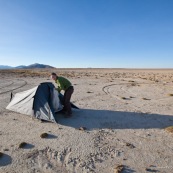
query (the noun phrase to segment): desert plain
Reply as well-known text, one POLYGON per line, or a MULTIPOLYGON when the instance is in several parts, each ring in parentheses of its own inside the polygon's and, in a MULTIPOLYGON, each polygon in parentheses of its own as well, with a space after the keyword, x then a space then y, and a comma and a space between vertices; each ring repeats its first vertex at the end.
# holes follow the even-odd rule
POLYGON ((169 173, 173 172, 173 131, 171 126, 173 126, 173 69, 97 69, 87 68, 85 69, 56 69, 0 70, 0 173, 121 173, 139 173, 154 172, 169 173), (29 116, 7 110, 6 107, 10 101, 10 95, 30 89, 38 85, 42 82, 51 82, 56 85, 49 77, 51 72, 55 72, 59 75, 66 77, 71 81, 74 87, 74 92, 70 101, 81 109, 73 109, 73 116, 70 118, 64 118, 62 114, 55 114, 58 118, 58 123, 45 122, 35 119, 33 119, 29 116), (42 133, 47 133, 46 139, 41 137, 42 133))

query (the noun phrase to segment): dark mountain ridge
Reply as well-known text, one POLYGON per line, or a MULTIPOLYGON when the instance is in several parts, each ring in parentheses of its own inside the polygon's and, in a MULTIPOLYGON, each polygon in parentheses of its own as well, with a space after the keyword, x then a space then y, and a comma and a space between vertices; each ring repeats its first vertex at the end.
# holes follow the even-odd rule
POLYGON ((35 64, 27 65, 29 66, 22 65, 14 67, 6 65, 0 65, 0 69, 28 69, 43 68, 55 68, 55 67, 48 65, 36 63, 35 64))

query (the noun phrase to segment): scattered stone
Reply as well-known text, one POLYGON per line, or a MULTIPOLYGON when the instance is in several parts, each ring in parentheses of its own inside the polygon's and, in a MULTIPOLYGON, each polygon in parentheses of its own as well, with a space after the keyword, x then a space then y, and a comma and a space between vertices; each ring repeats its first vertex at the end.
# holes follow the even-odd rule
POLYGON ((8 151, 10 150, 6 148, 2 151, 8 151))
POLYGON ((83 131, 84 131, 88 128, 84 127, 80 127, 80 128, 77 129, 83 131))
POLYGON ((150 100, 152 99, 145 98, 141 98, 144 100, 150 100))
POLYGON ((47 138, 48 136, 48 134, 47 133, 43 133, 39 136, 42 138, 47 138))
POLYGON ((157 172, 159 171, 151 169, 149 168, 144 169, 148 172, 157 172))
POLYGON ((121 99, 126 100, 128 98, 124 97, 121 97, 121 99))
POLYGON ((124 167, 123 165, 120 165, 116 166, 116 167, 114 171, 114 173, 121 173, 123 171, 124 167))
POLYGON ((23 148, 28 144, 25 142, 23 142, 19 144, 19 148, 23 148))
POLYGON ((90 91, 89 91, 86 93, 94 93, 90 91))
POLYGON ((166 131, 170 133, 173 133, 173 126, 168 126, 170 127, 165 128, 165 132, 166 131))
POLYGON ((149 165, 149 167, 157 167, 154 165, 149 165))
POLYGON ((132 83, 131 86, 136 86, 136 84, 134 83, 132 83))
POLYGON ((132 149, 133 148, 134 148, 136 147, 132 144, 128 143, 126 143, 126 147, 127 146, 132 149))

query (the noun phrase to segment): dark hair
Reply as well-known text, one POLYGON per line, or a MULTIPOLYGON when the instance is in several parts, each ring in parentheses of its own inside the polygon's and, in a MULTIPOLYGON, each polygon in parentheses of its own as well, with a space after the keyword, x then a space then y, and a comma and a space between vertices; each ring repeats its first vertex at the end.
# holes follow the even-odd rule
POLYGON ((53 75, 57 76, 56 73, 53 72, 53 73, 50 74, 53 75))

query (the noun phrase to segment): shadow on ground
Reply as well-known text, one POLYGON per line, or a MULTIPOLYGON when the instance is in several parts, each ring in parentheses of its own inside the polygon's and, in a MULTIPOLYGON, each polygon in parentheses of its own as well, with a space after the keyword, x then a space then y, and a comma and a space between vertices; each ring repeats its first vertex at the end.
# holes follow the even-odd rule
POLYGON ((24 149, 31 149, 35 147, 34 145, 27 143, 27 145, 22 148, 24 149))
POLYGON ((76 128, 83 127, 85 127, 90 130, 95 129, 107 128, 116 129, 140 129, 161 128, 165 128, 165 127, 173 125, 173 116, 169 115, 149 114, 144 113, 126 112, 117 111, 103 110, 83 109, 79 109, 81 110, 74 110, 73 112, 73 116, 70 118, 65 118, 60 114, 56 114, 56 118, 59 124, 76 128))
POLYGON ((12 159, 11 156, 10 156, 6 154, 2 154, 4 155, 0 157, 0 168, 2 166, 6 166, 12 163, 12 159))

